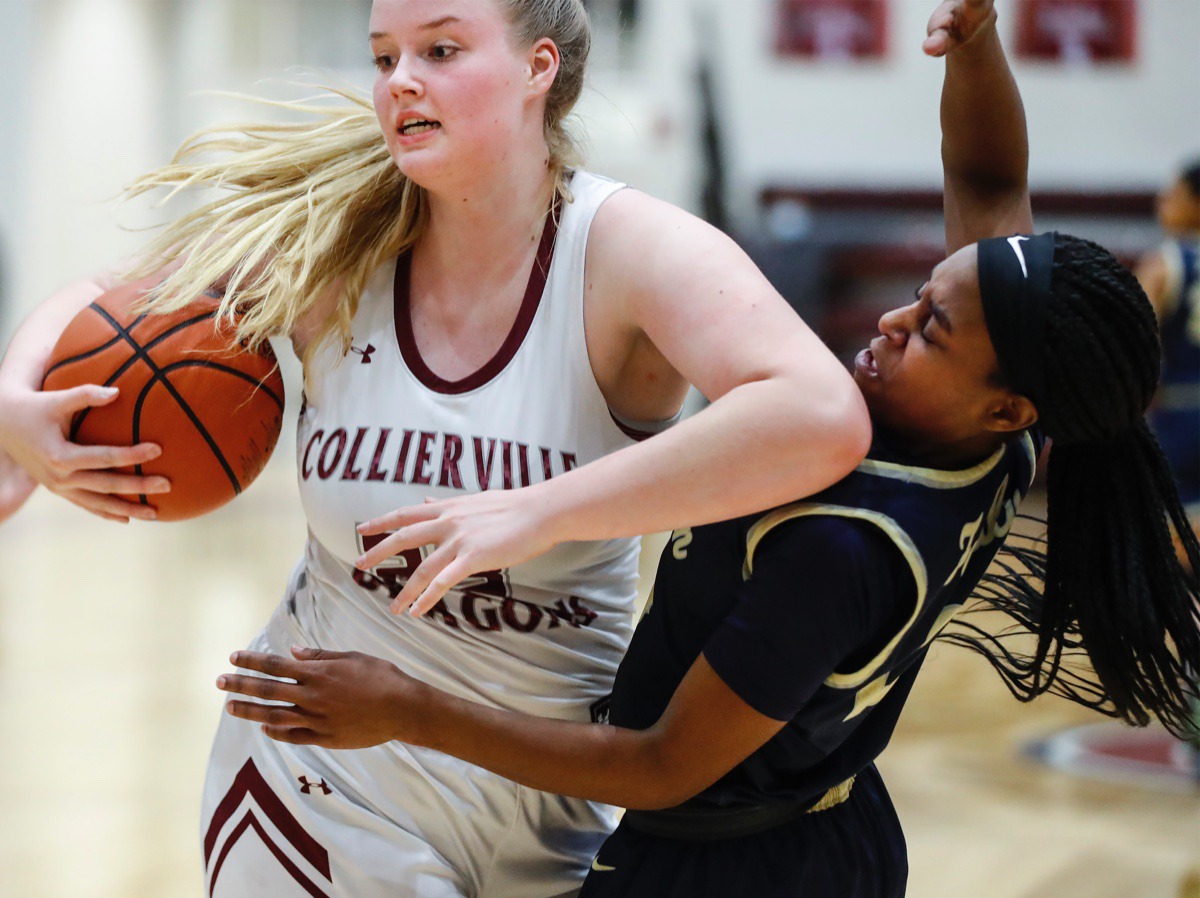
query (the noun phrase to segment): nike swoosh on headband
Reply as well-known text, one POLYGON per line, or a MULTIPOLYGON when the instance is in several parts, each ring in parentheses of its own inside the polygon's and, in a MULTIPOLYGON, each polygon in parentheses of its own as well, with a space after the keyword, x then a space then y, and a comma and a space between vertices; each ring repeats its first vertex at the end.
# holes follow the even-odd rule
POLYGON ((1025 259, 1019 243, 1030 238, 1024 236, 1014 236, 1007 238, 1007 241, 1012 248, 1018 259, 1022 270, 1023 275, 1027 280, 1028 276, 1028 272, 1025 259))

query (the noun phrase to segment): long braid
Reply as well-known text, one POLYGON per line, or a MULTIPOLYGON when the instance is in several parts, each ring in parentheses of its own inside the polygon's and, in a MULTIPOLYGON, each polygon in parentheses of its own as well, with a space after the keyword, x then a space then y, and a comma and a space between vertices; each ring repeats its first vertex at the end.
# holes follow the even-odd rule
POLYGON ((1133 275, 1098 245, 1060 234, 1056 239, 1043 357, 1046 391, 1037 401, 1040 425, 1053 442, 1048 474, 1045 553, 1036 546, 1006 546, 1000 564, 986 576, 976 596, 980 608, 1004 611, 1018 626, 994 637, 967 620, 946 638, 985 654, 1017 697, 1027 700, 1048 690, 1142 726, 1154 716, 1179 736, 1193 733, 1188 700, 1197 694, 1195 671, 1200 662, 1200 590, 1194 571, 1200 570, 1200 550, 1159 445, 1142 417, 1157 387, 1162 358, 1155 315, 1133 275), (1019 631, 1033 632, 1037 641, 1031 656, 1007 647, 1019 631), (1179 561, 1172 543, 1172 531, 1180 540, 1192 570, 1179 561), (1082 649, 1094 675, 1080 666, 1082 649))

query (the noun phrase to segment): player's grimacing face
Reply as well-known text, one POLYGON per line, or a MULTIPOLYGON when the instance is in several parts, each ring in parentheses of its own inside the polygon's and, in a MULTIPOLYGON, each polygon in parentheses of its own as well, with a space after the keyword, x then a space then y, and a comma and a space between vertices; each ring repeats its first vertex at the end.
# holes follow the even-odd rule
POLYGON ((377 72, 373 93, 375 109, 390 153, 401 171, 420 185, 432 188, 481 168, 509 145, 525 111, 526 56, 511 45, 511 26, 498 0, 374 0, 370 23, 370 45, 377 72))
POLYGON ((978 285, 975 246, 965 247, 934 268, 929 280, 918 289, 911 303, 884 314, 879 321, 880 335, 856 358, 854 375, 875 424, 901 437, 916 451, 964 445, 987 434, 994 409, 1008 393, 994 382, 997 360, 986 328, 978 285))

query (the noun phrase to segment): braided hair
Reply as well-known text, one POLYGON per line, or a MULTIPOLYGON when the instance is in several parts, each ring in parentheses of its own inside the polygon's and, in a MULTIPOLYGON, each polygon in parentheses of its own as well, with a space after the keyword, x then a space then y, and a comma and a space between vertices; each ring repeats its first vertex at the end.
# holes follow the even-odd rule
POLYGON ((1041 356, 1045 385, 1036 402, 1040 427, 1053 444, 1048 470, 1045 538, 1012 538, 976 591, 977 609, 1004 611, 1018 626, 994 635, 967 619, 944 637, 986 655, 1015 696, 1025 701, 1051 691, 1136 725, 1146 725, 1154 715, 1172 732, 1187 738, 1196 734, 1188 703, 1197 696, 1196 670, 1200 665, 1200 551, 1166 461, 1143 416, 1159 382, 1161 351, 1154 312, 1134 276, 1102 247, 1079 238, 1056 234, 1041 356), (1011 648, 1021 632, 1037 638, 1032 653, 1011 648), (1190 569, 1177 556, 1171 533, 1177 536, 1190 569))

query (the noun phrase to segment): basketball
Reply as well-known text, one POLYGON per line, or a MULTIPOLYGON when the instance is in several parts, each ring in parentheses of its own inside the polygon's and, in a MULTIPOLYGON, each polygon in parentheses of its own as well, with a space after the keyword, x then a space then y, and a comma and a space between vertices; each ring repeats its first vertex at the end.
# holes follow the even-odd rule
POLYGON ((149 441, 162 446, 162 456, 135 468, 132 473, 169 478, 171 491, 154 497, 128 495, 123 498, 156 507, 159 521, 174 521, 196 517, 223 505, 242 492, 264 468, 281 430, 284 395, 283 384, 273 351, 265 343, 260 351, 246 352, 214 318, 220 301, 206 294, 177 312, 163 315, 134 312, 139 300, 156 282, 150 279, 128 284, 101 295, 69 323, 54 348, 41 389, 60 390, 90 383, 119 388, 119 397, 109 405, 85 409, 73 418, 68 436, 74 443, 125 446, 149 441))

